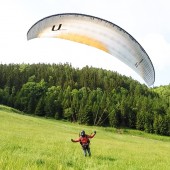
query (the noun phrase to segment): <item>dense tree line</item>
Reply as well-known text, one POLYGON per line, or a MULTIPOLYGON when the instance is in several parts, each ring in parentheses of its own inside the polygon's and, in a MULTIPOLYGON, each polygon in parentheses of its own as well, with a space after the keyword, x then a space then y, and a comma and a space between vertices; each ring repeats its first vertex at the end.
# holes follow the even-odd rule
POLYGON ((124 127, 142 130, 150 133, 154 133, 164 135, 170 135, 170 110, 169 101, 164 94, 160 94, 158 88, 149 88, 143 84, 141 84, 130 77, 123 76, 115 72, 110 71, 86 66, 82 69, 74 68, 69 64, 40 64, 0 64, 0 103, 13 107, 29 114, 34 114, 40 116, 51 117, 57 119, 65 119, 74 122, 78 122, 82 124, 103 126, 124 127))

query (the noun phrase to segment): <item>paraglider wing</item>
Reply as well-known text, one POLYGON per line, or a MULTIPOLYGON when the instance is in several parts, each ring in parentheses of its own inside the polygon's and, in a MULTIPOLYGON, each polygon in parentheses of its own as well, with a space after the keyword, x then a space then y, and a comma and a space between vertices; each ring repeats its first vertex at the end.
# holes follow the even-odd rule
POLYGON ((27 39, 29 40, 35 38, 47 37, 48 38, 59 38, 73 41, 95 47, 108 53, 116 57, 120 60, 126 64, 142 77, 145 82, 149 86, 153 85, 155 80, 155 73, 153 65, 149 57, 145 51, 139 43, 128 33, 123 29, 116 25, 110 22, 103 19, 92 16, 82 14, 68 13, 63 14, 59 14, 50 16, 43 19, 34 24, 29 30, 27 34, 27 39))

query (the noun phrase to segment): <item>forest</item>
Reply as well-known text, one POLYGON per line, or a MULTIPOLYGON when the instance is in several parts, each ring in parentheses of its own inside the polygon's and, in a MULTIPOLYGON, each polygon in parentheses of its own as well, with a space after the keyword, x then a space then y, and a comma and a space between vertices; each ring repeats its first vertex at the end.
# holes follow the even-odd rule
POLYGON ((34 64, 26 64, 0 64, 0 104, 6 105, 17 109, 23 112, 23 113, 61 120, 65 120, 81 124, 90 125, 111 127, 120 128, 130 128, 157 134, 162 135, 170 136, 170 85, 150 88, 129 77, 124 76, 112 71, 87 66, 81 69, 72 67, 72 65, 67 63, 63 64, 46 64, 42 63, 34 64))

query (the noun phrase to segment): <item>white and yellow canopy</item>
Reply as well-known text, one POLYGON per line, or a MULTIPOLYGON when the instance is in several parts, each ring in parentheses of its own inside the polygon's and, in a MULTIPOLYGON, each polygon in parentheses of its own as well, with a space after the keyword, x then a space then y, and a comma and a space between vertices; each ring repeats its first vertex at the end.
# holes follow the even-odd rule
POLYGON ((145 82, 149 86, 153 85, 155 80, 155 73, 153 65, 149 57, 145 51, 139 43, 128 33, 124 30, 118 26, 110 22, 103 19, 92 16, 82 14, 68 13, 60 14, 50 16, 43 19, 34 24, 29 30, 27 34, 27 39, 29 40, 35 38, 47 37, 48 38, 59 38, 81 43, 97 48, 106 52, 116 57, 120 60, 126 64, 142 77, 145 82))

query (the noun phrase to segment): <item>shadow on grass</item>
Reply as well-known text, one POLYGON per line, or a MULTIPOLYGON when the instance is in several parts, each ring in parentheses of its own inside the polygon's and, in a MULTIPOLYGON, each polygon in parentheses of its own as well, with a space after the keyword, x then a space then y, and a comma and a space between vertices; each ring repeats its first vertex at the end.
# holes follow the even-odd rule
POLYGON ((45 163, 46 162, 42 159, 37 159, 36 162, 37 165, 40 166, 44 165, 45 163))
POLYGON ((111 162, 116 161, 116 159, 112 157, 108 156, 97 156, 97 159, 104 161, 113 161, 111 162))

